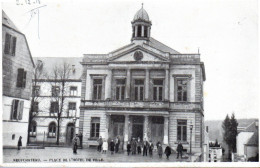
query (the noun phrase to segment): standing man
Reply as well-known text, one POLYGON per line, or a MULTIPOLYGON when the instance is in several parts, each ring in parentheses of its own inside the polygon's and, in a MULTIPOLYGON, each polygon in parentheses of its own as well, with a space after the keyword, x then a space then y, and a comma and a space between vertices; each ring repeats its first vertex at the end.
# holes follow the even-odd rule
POLYGON ((22 136, 20 136, 18 142, 18 150, 20 150, 20 148, 22 145, 22 136))
POLYGON ((164 152, 166 155, 167 159, 169 159, 169 157, 171 154, 171 149, 168 145, 165 149, 165 152, 164 152))
POLYGON ((75 153, 76 155, 78 146, 79 140, 78 135, 77 133, 73 139, 73 153, 75 153))
POLYGON ((101 135, 97 141, 98 143, 98 147, 97 149, 100 153, 101 151, 102 146, 103 142, 102 137, 101 135))
POLYGON ((151 158, 153 154, 153 152, 154 146, 151 140, 149 143, 149 154, 151 158))
POLYGON ((181 143, 182 142, 179 142, 177 148, 177 153, 178 151, 177 158, 178 160, 180 154, 181 158, 182 160, 182 155, 183 147, 181 143))
POLYGON ((115 154, 114 153, 115 148, 115 144, 113 140, 113 138, 110 143, 110 147, 111 155, 115 154))
POLYGON ((141 149, 142 143, 140 139, 140 137, 138 137, 137 144, 137 149, 138 155, 141 154, 141 149))
POLYGON ((118 153, 119 149, 120 141, 119 135, 116 139, 115 144, 115 153, 118 153))
POLYGON ((146 140, 146 138, 144 138, 143 145, 143 156, 147 156, 147 151, 149 147, 149 144, 146 140))

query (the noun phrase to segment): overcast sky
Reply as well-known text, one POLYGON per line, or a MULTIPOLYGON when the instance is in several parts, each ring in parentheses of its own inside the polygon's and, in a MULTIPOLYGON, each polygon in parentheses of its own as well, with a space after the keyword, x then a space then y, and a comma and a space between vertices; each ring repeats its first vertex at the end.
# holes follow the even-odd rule
POLYGON ((227 114, 234 112, 237 118, 251 118, 259 116, 259 72, 257 0, 189 0, 153 1, 149 0, 113 1, 92 1, 68 0, 64 1, 56 0, 40 0, 41 4, 25 4, 24 0, 20 0, 24 5, 16 5, 16 0, 11 1, 7 3, 2 3, 2 8, 13 21, 18 28, 26 35, 33 57, 79 57, 83 54, 100 53, 107 53, 122 46, 130 43, 131 36, 132 32, 131 23, 135 14, 141 7, 142 2, 152 22, 151 36, 178 51, 182 53, 197 53, 199 48, 201 55, 201 59, 205 64, 207 78, 204 89, 205 103, 205 120, 219 119, 223 120, 227 114), (44 5, 48 5, 40 9, 39 32, 40 38, 38 38, 38 15, 33 16, 30 21, 31 13, 26 13, 31 9, 44 5))

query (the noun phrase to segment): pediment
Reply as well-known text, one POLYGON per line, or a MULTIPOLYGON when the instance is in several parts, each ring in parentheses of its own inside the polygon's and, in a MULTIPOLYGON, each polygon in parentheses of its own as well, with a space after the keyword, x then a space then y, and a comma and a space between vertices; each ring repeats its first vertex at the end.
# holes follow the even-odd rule
POLYGON ((133 62, 137 61, 146 62, 165 62, 169 61, 167 58, 154 52, 144 48, 140 46, 136 46, 134 47, 129 49, 123 52, 119 53, 116 55, 109 58, 109 62, 133 62))

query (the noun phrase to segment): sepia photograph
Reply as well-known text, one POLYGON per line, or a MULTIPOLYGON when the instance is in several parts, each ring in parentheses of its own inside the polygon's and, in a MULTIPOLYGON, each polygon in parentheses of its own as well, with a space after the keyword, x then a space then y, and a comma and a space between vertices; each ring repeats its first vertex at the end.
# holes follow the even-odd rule
POLYGON ((258 0, 149 0, 101 0, 97 1, 83 0, 1 0, 2 12, 2 74, 1 82, 2 88, 1 119, 1 166, 8 167, 48 166, 121 167, 184 167, 224 167, 229 166, 236 167, 259 167, 259 91, 258 4, 258 0))

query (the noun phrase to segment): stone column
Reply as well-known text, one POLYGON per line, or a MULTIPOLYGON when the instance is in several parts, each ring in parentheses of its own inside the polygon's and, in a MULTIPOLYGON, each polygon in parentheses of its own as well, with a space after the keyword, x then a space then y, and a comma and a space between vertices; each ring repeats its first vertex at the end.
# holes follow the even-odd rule
POLYGON ((163 142, 164 144, 168 144, 168 135, 169 127, 168 129, 169 125, 168 127, 169 123, 169 121, 168 116, 164 116, 164 135, 163 142))
POLYGON ((110 119, 111 115, 110 114, 106 114, 106 124, 105 137, 103 138, 106 138, 106 141, 109 137, 109 133, 110 119))
POLYGON ((129 131, 128 132, 129 124, 129 116, 127 113, 125 116, 124 132, 124 150, 128 149, 127 148, 128 137, 129 131))
POLYGON ((131 84, 130 86, 131 80, 131 73, 130 69, 127 69, 127 73, 126 84, 126 93, 125 97, 126 99, 130 99, 131 95, 130 97, 130 90, 131 84))
POLYGON ((145 83, 145 100, 147 100, 148 102, 149 98, 149 69, 146 69, 145 83))
POLYGON ((164 87, 165 94, 165 98, 164 98, 166 101, 169 100, 169 69, 166 69, 165 72, 165 89, 164 87))
POLYGON ((143 138, 144 139, 145 138, 148 142, 148 115, 145 115, 144 118, 144 122, 143 135, 144 133, 143 138))
POLYGON ((137 37, 137 30, 138 30, 136 25, 135 28, 135 37, 137 37))
POLYGON ((107 78, 107 82, 106 80, 107 84, 105 88, 105 93, 106 97, 105 95, 105 101, 107 99, 111 99, 112 84, 112 70, 109 70, 108 73, 107 78))
POLYGON ((141 36, 144 37, 144 26, 142 26, 142 31, 141 36))

